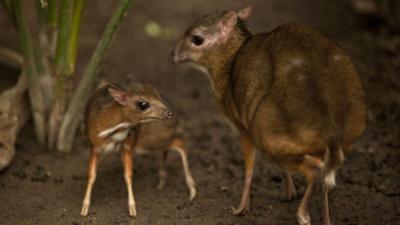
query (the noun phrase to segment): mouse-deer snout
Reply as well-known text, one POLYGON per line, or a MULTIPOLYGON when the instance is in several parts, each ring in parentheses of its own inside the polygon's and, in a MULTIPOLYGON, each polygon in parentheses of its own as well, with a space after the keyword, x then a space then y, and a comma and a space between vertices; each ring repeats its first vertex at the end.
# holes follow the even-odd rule
POLYGON ((172 119, 174 115, 175 114, 171 111, 167 111, 165 114, 166 119, 172 119))
POLYGON ((163 120, 171 119, 175 116, 174 115, 173 111, 168 108, 170 107, 165 106, 163 102, 160 101, 158 105, 154 107, 154 112, 153 112, 156 118, 163 120))

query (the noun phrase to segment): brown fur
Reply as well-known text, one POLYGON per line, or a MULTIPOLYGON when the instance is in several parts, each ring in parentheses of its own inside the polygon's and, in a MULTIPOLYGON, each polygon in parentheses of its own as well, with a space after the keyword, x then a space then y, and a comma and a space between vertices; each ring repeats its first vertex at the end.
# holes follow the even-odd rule
POLYGON ((154 119, 166 119, 165 115, 168 110, 161 100, 158 92, 149 86, 137 83, 129 83, 108 85, 97 90, 89 100, 85 112, 85 119, 86 133, 92 145, 96 146, 102 143, 105 140, 97 135, 102 131, 123 122, 127 122, 135 124, 139 124, 143 120, 154 119), (116 102, 110 94, 108 89, 114 85, 127 91, 130 97, 129 106, 124 106, 116 102), (135 101, 139 101, 139 100, 153 103, 151 109, 146 112, 140 112, 135 107, 135 101))
POLYGON ((168 150, 174 150, 180 153, 182 159, 186 182, 189 188, 191 201, 196 195, 195 184, 188 167, 188 162, 186 150, 182 134, 182 128, 177 117, 170 117, 170 113, 160 98, 158 92, 149 86, 128 79, 124 84, 116 84, 108 85, 97 90, 88 102, 85 114, 86 133, 91 145, 91 154, 89 166, 88 186, 85 197, 81 214, 87 215, 90 204, 90 197, 92 188, 96 178, 96 173, 100 156, 104 153, 111 151, 108 146, 112 145, 114 149, 121 150, 122 161, 124 166, 124 176, 127 186, 128 193, 129 213, 132 216, 136 216, 136 208, 133 195, 132 186, 132 172, 134 151, 137 149, 144 149, 148 151, 161 153, 162 156, 160 166, 160 180, 159 189, 166 183, 166 176, 165 163, 168 150), (150 107, 144 111, 139 110, 136 105, 138 101, 150 103, 150 107), (115 135, 126 132, 127 134, 122 141, 115 141, 115 135), (127 98, 118 99, 119 91, 127 91, 127 98), (128 127, 122 127, 113 131, 114 127, 122 123, 127 123, 132 124, 128 127), (112 132, 105 137, 100 135, 103 131, 111 129, 112 132), (120 103, 126 101, 126 106, 120 103), (114 92, 117 97, 113 96, 114 92))
POLYGON ((91 193, 96 179, 97 169, 102 154, 115 150, 121 150, 122 161, 124 166, 124 176, 128 192, 129 215, 136 216, 136 207, 133 195, 132 184, 133 152, 136 140, 135 132, 132 132, 138 124, 155 120, 168 119, 172 115, 166 106, 163 104, 157 91, 149 86, 136 83, 126 83, 123 85, 116 84, 108 85, 97 90, 90 99, 86 107, 85 116, 86 133, 91 146, 91 150, 88 173, 88 185, 86 190, 82 208, 81 215, 86 216, 88 213, 90 205, 91 193), (138 105, 141 101, 149 104, 148 108, 144 110, 140 109, 138 105), (129 126, 117 127, 121 124, 128 124, 129 126), (105 132, 106 131, 105 135, 100 135, 105 132))
POLYGON ((168 148, 171 142, 174 138, 183 136, 183 130, 179 119, 176 115, 173 119, 169 120, 161 121, 150 123, 142 124, 138 126, 137 135, 137 140, 136 147, 138 148, 145 149, 149 151, 157 151, 165 149, 169 149, 168 148))
MULTIPOLYGON (((342 153, 349 153, 352 145, 362 133, 366 125, 366 107, 362 85, 351 61, 346 52, 324 36, 302 24, 294 23, 282 25, 270 32, 253 35, 249 34, 239 13, 237 18, 232 17, 231 10, 204 16, 186 31, 185 35, 174 51, 175 62, 190 62, 205 68, 209 74, 215 97, 224 112, 236 125, 240 131, 242 140, 250 139, 253 146, 263 152, 270 160, 287 169, 302 172, 307 178, 309 187, 298 212, 299 224, 310 224, 307 207, 317 171, 325 176, 331 172, 335 172, 343 160, 342 153), (205 38, 204 44, 200 47, 190 43, 190 36, 199 33, 200 27, 205 38), (224 25, 224 20, 238 21, 233 29, 224 25), (192 57, 195 51, 197 57, 192 57), (218 40, 212 42, 207 40, 218 40)), ((248 192, 250 188, 251 176, 246 174, 252 171, 251 147, 244 149, 246 179, 240 206, 233 213, 242 213, 248 206, 248 192)), ((324 224, 329 224, 329 214, 326 209, 324 216, 324 224)))
POLYGON ((136 132, 136 140, 135 149, 138 150, 144 151, 144 153, 157 153, 161 154, 160 162, 158 190, 159 189, 163 188, 167 180, 166 162, 169 151, 175 151, 180 154, 186 183, 189 190, 189 201, 193 200, 196 196, 195 182, 190 171, 189 166, 187 152, 184 137, 182 121, 175 115, 171 120, 164 120, 148 123, 140 124, 136 132))

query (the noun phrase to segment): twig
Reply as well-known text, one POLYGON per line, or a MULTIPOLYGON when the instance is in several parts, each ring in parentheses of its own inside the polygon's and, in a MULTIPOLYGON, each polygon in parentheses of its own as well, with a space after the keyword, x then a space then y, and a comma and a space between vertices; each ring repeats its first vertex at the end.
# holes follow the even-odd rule
POLYGON ((1 62, 6 64, 6 65, 15 69, 21 69, 23 62, 23 58, 21 54, 11 49, 10 49, 3 47, 0 46, 0 60, 1 62))

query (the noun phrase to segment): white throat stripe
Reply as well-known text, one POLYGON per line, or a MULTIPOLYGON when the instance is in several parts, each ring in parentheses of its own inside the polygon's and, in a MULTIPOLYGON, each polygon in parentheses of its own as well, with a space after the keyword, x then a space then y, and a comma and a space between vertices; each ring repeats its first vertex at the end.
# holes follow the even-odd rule
POLYGON ((121 123, 111 128, 105 130, 99 133, 98 136, 102 138, 106 137, 113 133, 119 129, 124 128, 128 128, 132 126, 133 124, 126 122, 122 122, 124 123, 121 123))

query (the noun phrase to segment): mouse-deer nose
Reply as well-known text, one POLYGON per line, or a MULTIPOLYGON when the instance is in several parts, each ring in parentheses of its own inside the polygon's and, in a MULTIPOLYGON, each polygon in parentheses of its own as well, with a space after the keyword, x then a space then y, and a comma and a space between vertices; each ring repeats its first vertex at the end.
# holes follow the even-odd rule
POLYGON ((174 114, 172 111, 167 111, 165 115, 167 119, 169 119, 173 118, 174 114))

